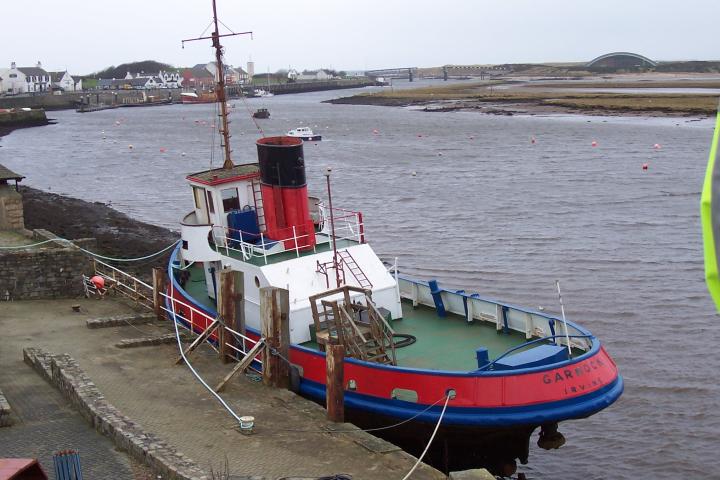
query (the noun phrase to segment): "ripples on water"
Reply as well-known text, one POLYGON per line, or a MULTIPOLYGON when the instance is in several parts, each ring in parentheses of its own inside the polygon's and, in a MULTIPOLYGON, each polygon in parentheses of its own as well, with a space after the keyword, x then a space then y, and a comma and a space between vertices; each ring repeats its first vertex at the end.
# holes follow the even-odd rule
MULTIPOLYGON (((399 257, 403 271, 526 306, 558 310, 553 280, 561 279, 568 316, 598 334, 625 377, 626 392, 614 406, 590 418, 560 425, 569 442, 560 451, 544 452, 533 445, 529 466, 520 468, 533 478, 632 479, 711 478, 720 434, 720 388, 718 382, 720 327, 704 285, 699 214, 699 196, 712 133, 712 122, 669 119, 578 117, 496 117, 469 112, 427 113, 409 109, 321 104, 320 100, 353 92, 307 94, 248 100, 249 108, 268 107, 273 118, 260 123, 267 134, 279 134, 304 123, 327 139, 305 147, 311 191, 323 192, 322 172, 332 165, 335 204, 364 211, 369 240, 383 258, 399 257)), ((209 105, 179 106, 111 110, 93 113, 51 112, 58 125, 17 131, 0 141, 0 163, 27 176, 29 185, 93 201, 112 202, 112 206, 135 217, 172 228, 193 205, 185 174, 207 168, 214 108, 209 105)), ((254 161, 257 133, 241 101, 234 101, 232 132, 235 163, 254 161)), ((216 150, 215 167, 221 163, 216 150)))

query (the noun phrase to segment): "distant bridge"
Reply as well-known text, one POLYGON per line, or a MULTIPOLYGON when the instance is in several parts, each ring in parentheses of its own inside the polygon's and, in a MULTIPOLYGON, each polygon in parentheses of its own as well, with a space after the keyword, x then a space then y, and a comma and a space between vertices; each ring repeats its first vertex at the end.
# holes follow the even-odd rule
POLYGON ((505 65, 446 65, 442 67, 444 78, 451 77, 479 77, 483 79, 487 76, 493 76, 504 75, 512 72, 511 68, 505 65))
POLYGON ((400 67, 398 68, 382 69, 374 70, 370 70, 365 72, 366 76, 373 78, 382 77, 386 78, 409 79, 411 82, 417 75, 418 67, 400 67))

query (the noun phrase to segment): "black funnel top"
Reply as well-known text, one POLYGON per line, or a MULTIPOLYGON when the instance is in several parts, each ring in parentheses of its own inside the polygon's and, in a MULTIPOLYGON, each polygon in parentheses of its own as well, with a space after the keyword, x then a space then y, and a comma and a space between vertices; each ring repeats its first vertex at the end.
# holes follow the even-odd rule
POLYGON ((301 187, 306 185, 306 180, 303 147, 303 141, 299 138, 284 136, 261 138, 256 142, 257 146, 261 180, 263 184, 285 187, 301 187))

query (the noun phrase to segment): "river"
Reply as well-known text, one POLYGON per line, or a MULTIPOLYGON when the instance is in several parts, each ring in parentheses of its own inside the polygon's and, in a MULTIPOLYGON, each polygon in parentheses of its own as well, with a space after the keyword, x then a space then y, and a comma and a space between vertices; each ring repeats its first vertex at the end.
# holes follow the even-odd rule
MULTIPOLYGON (((616 361, 625 379, 626 391, 617 403, 588 419, 560 424, 568 444, 557 451, 545 452, 533 445, 529 465, 519 467, 531 478, 556 479, 717 478, 714 461, 720 436, 720 387, 713 377, 720 369, 720 356, 713 347, 720 342, 720 326, 704 284, 699 199, 712 133, 712 122, 687 118, 548 116, 493 116, 470 112, 426 113, 417 109, 325 104, 321 100, 359 92, 334 91, 256 99, 232 101, 232 143, 235 163, 255 161, 257 130, 247 111, 267 106, 272 118, 258 121, 266 134, 279 134, 303 124, 324 135, 323 142, 305 144, 310 190, 323 193, 323 171, 331 165, 335 205, 364 211, 368 238, 382 258, 398 257, 403 272, 522 305, 559 311, 554 281, 560 279, 567 315, 596 333, 616 361)), ((15 131, 0 142, 0 163, 28 177, 24 184, 88 200, 106 202, 136 218, 173 228, 192 207, 192 197, 184 179, 186 174, 208 168, 214 150, 213 166, 220 166, 219 141, 211 136, 214 105, 175 105, 78 114, 72 111, 50 112, 57 125, 15 131)))

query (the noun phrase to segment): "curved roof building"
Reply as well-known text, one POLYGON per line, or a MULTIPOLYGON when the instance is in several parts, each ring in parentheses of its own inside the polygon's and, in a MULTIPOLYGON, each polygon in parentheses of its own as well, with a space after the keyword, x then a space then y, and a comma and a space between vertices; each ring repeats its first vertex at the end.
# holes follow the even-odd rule
POLYGON ((629 52, 614 52, 599 56, 585 65, 591 69, 610 69, 614 70, 619 69, 642 69, 656 67, 657 63, 641 55, 629 52))

